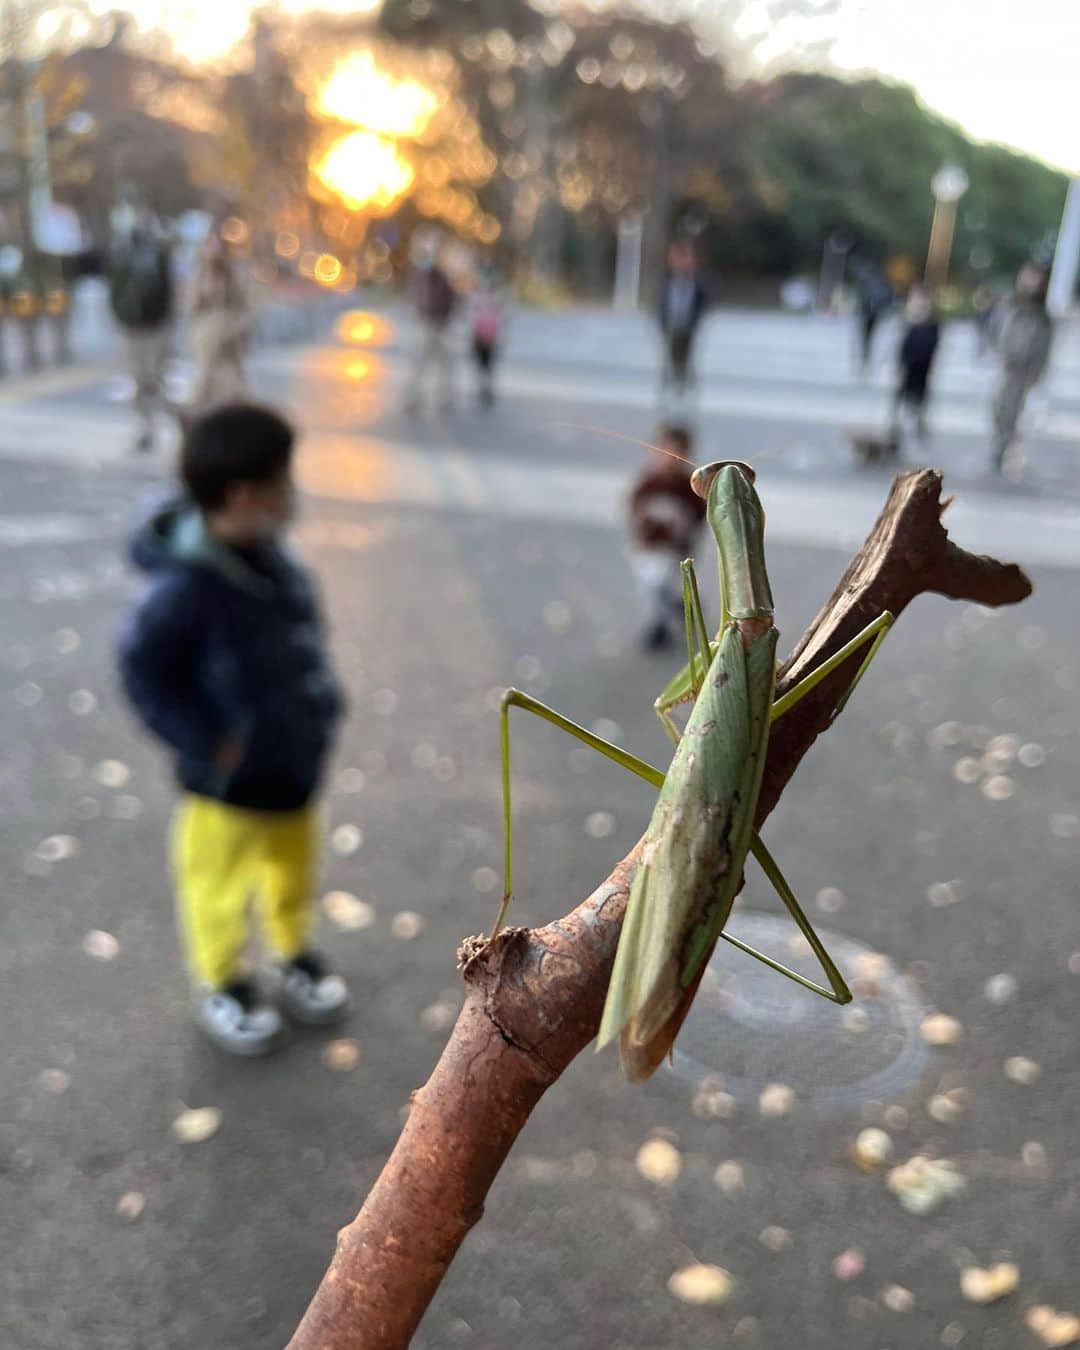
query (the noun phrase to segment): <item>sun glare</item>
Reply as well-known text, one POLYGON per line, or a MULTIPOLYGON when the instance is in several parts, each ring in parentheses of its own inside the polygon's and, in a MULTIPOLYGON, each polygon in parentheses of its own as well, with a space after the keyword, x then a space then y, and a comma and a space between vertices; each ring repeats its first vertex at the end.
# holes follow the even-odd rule
POLYGON ((323 116, 387 136, 411 139, 422 134, 437 107, 437 99, 432 91, 412 80, 398 80, 387 72, 377 68, 373 53, 359 50, 341 59, 317 95, 317 109, 323 116))
POLYGON ((388 210, 408 191, 414 180, 413 170, 394 145, 369 130, 359 130, 347 134, 334 142, 314 166, 315 177, 327 188, 337 195, 349 209, 358 210, 362 208, 388 210))

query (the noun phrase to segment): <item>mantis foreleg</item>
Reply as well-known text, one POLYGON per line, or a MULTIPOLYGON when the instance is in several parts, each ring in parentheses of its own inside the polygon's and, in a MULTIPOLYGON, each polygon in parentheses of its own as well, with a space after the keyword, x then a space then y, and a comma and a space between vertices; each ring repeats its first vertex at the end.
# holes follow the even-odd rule
POLYGON ((833 711, 833 718, 838 715, 852 694, 879 648, 894 620, 894 616, 888 611, 883 611, 858 634, 780 698, 772 705, 770 720, 774 722, 779 719, 855 653, 866 643, 872 639, 870 647, 850 684, 833 711))
POLYGON ((709 640, 693 559, 687 559, 681 564, 685 623, 688 654, 688 663, 668 684, 654 702, 654 709, 673 744, 678 745, 680 738, 679 729, 670 715, 671 709, 680 704, 696 699, 715 653, 716 644, 709 640))

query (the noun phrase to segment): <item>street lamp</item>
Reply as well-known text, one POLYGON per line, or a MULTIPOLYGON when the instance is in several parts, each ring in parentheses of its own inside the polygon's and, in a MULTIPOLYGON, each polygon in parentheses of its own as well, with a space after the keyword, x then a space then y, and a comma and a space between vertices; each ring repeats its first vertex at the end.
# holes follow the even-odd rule
POLYGON ((953 164, 945 164, 935 174, 931 182, 931 188, 935 201, 925 272, 925 282, 932 288, 943 285, 947 277, 959 201, 969 187, 969 177, 962 168, 953 164))

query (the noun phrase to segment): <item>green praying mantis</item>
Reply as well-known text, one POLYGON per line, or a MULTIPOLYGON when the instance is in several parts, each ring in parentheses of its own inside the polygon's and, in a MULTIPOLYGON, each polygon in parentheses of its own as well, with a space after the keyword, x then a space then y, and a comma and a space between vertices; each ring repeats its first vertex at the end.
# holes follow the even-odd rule
POLYGON ((500 711, 505 844, 505 887, 493 934, 502 926, 512 894, 509 711, 521 707, 557 726, 659 789, 630 893, 600 1027, 598 1049, 618 1037, 622 1067, 631 1081, 648 1078, 671 1049, 693 993, 718 937, 813 992, 843 1005, 853 995, 753 826, 771 726, 846 661, 865 648, 864 658, 834 711, 834 717, 850 697, 894 620, 887 610, 775 702, 777 635, 764 553, 764 513, 749 464, 721 460, 696 468, 690 483, 707 504, 707 518, 717 545, 722 613, 715 641, 709 639, 692 560, 682 563, 683 599, 689 661, 655 700, 654 707, 676 748, 666 774, 515 688, 505 691, 500 711), (828 981, 827 989, 723 931, 738 892, 748 852, 755 857, 814 952, 828 981), (681 736, 671 710, 690 701, 694 704, 681 736))

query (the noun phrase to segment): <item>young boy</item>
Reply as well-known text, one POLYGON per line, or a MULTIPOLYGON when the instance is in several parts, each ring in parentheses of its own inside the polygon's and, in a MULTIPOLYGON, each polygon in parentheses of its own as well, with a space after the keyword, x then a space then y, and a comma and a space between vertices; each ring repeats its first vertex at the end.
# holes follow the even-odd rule
POLYGON ((172 846, 178 916, 201 1027, 218 1046, 232 1054, 257 1055, 276 1047, 282 1028, 279 1012, 263 999, 241 963, 249 932, 248 904, 254 896, 273 963, 273 982, 282 1008, 294 1021, 322 1025, 338 1020, 348 1009, 347 987, 309 947, 319 835, 315 796, 343 699, 327 658, 313 581, 281 542, 292 513, 293 427, 275 412, 245 403, 217 407, 189 425, 179 467, 185 495, 158 513, 133 541, 133 559, 149 576, 149 584, 121 634, 119 661, 125 689, 144 724, 172 749, 183 794, 174 820, 172 846))
POLYGON ((706 512, 706 503, 692 490, 690 479, 694 466, 690 461, 691 435, 683 425, 668 423, 658 429, 655 444, 669 454, 649 453, 649 458, 634 486, 629 500, 633 569, 647 609, 647 622, 642 642, 646 650, 655 651, 666 649, 672 641, 671 619, 683 612, 680 562, 691 555, 706 512))

